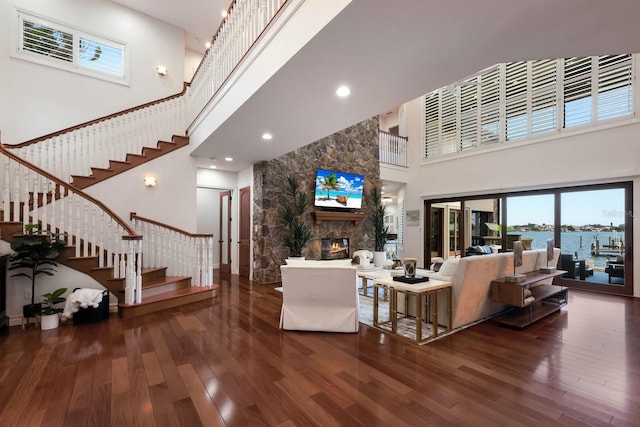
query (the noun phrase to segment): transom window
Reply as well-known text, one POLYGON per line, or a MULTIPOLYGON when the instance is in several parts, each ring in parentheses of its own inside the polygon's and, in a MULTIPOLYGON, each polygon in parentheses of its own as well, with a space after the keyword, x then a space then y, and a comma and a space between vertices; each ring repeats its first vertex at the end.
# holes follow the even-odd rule
POLYGON ((425 132, 424 159, 430 160, 446 155, 501 143, 509 143, 581 126, 597 124, 608 120, 629 117, 634 113, 633 98, 633 56, 629 54, 589 57, 580 57, 551 60, 522 61, 499 64, 485 70, 472 77, 432 92, 425 96, 425 132))
POLYGON ((124 84, 128 84, 127 62, 127 49, 124 43, 119 42, 85 32, 69 26, 47 20, 19 10, 16 15, 18 23, 17 45, 13 55, 19 58, 49 66, 124 84))

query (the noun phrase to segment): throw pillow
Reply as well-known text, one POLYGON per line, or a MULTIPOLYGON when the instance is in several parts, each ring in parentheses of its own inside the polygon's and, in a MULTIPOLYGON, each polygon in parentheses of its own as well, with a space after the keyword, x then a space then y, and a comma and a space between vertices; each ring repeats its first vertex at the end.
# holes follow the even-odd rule
POLYGON ((439 275, 446 276, 452 276, 456 269, 458 264, 459 260, 458 258, 453 258, 451 259, 447 259, 443 264, 438 271, 439 275))

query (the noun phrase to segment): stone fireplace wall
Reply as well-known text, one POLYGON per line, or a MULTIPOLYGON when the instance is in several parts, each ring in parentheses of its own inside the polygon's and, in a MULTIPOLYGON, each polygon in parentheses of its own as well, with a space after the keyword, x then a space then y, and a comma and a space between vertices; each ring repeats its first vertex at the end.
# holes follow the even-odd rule
POLYGON ((321 238, 350 238, 350 250, 366 249, 373 250, 373 231, 367 219, 373 207, 367 196, 373 187, 381 187, 379 159, 379 122, 376 116, 273 160, 254 164, 253 237, 254 242, 253 265, 253 279, 260 283, 275 283, 280 281, 280 267, 289 255, 287 250, 282 244, 280 236, 282 228, 278 220, 278 209, 285 201, 284 189, 286 175, 294 173, 310 199, 310 208, 306 220, 313 231, 314 237, 307 245, 303 252, 306 259, 320 259, 321 238), (324 221, 316 227, 310 213, 316 209, 313 205, 315 186, 316 169, 327 169, 365 175, 362 210, 365 219, 355 226, 349 221, 324 221))

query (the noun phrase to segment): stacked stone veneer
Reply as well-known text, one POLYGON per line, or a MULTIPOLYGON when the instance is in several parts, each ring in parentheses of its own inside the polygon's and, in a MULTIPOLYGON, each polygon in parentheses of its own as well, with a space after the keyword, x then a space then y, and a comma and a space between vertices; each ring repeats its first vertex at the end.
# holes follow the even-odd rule
POLYGON ((379 119, 375 117, 350 127, 314 143, 305 146, 276 159, 254 164, 253 249, 253 279, 260 283, 274 283, 280 281, 280 267, 289 255, 281 240, 282 227, 279 223, 279 207, 286 203, 284 191, 287 175, 294 174, 307 193, 310 201, 310 208, 306 220, 315 235, 304 249, 303 254, 307 259, 320 259, 321 239, 345 237, 350 239, 350 252, 360 249, 373 250, 374 245, 372 228, 367 219, 373 207, 368 195, 373 187, 380 188, 379 143, 379 119), (310 213, 317 209, 313 206, 315 187, 316 169, 326 169, 364 175, 364 192, 361 212, 364 212, 364 220, 355 226, 349 221, 324 221, 316 228, 310 213))

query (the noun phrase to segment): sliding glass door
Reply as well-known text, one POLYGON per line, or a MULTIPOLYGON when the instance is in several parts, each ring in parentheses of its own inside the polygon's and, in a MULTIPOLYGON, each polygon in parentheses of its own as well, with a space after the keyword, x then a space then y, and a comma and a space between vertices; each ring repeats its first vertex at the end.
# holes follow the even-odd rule
MULTIPOLYGON (((498 194, 487 196, 425 201, 425 207, 430 209, 433 204, 450 207, 443 210, 449 213, 449 222, 437 224, 446 230, 429 230, 430 251, 425 251, 426 258, 434 255, 433 248, 449 246, 448 257, 455 257, 475 254, 474 247, 478 245, 491 246, 494 250, 505 251, 513 250, 513 241, 521 240, 525 249, 545 249, 548 240, 553 239, 555 246, 561 249, 561 258, 557 267, 569 272, 560 279, 566 286, 605 292, 633 295, 633 272, 631 260, 632 236, 632 217, 626 213, 632 211, 632 182, 498 194), (469 219, 460 221, 460 213, 462 209, 469 219), (459 236, 470 236, 461 240, 459 236), (433 239, 443 239, 439 243, 433 239)), ((428 230, 437 221, 429 221, 428 230)), ((429 265, 429 258, 424 265, 429 265)))

